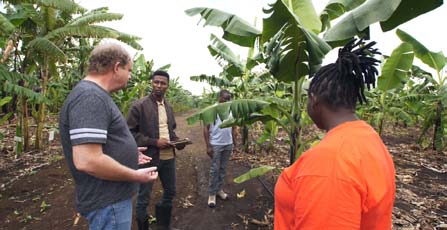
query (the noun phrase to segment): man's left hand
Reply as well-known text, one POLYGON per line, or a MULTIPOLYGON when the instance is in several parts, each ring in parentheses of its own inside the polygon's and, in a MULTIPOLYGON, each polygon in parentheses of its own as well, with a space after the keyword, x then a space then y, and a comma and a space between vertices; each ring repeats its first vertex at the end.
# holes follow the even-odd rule
POLYGON ((138 163, 139 165, 146 164, 150 162, 152 158, 143 154, 143 150, 144 151, 148 148, 146 147, 138 147, 138 163))

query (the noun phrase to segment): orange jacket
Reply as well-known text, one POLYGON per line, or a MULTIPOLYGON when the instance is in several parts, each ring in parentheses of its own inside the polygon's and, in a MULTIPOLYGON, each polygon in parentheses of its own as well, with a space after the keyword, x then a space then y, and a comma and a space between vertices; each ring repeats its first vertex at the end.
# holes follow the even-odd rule
POLYGON ((365 122, 360 120, 344 123, 330 130, 319 144, 306 152, 291 166, 285 169, 280 176, 275 187, 275 200, 274 229, 358 229, 379 230, 392 229, 392 211, 395 194, 395 171, 392 159, 378 134, 365 122))

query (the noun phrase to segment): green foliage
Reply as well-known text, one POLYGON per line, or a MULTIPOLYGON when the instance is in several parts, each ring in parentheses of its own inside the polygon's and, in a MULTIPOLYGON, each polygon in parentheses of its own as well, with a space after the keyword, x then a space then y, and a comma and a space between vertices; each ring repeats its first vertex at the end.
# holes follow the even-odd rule
POLYGON ((396 33, 403 42, 405 42, 409 43, 413 47, 416 57, 429 66, 439 72, 444 68, 446 62, 446 58, 444 55, 442 51, 441 51, 437 53, 429 51, 427 48, 410 35, 402 30, 398 29, 396 33))
POLYGON ((412 66, 413 60, 414 55, 413 50, 411 45, 407 43, 403 43, 393 51, 391 55, 386 61, 382 68, 381 74, 378 78, 378 89, 379 89, 385 92, 403 85, 407 80, 409 70, 412 66))
POLYGON ((251 169, 247 172, 241 175, 233 180, 234 182, 239 184, 251 179, 261 176, 274 169, 275 169, 275 167, 269 166, 259 166, 261 167, 251 169))
POLYGON ((322 27, 321 31, 323 31, 331 27, 330 25, 330 21, 335 19, 339 17, 345 13, 357 7, 365 2, 367 0, 331 0, 326 6, 324 10, 322 11, 320 15, 320 19, 322 23, 322 27))
POLYGON ((89 25, 93 24, 98 23, 122 19, 123 15, 121 14, 115 13, 111 13, 107 12, 107 8, 103 8, 101 9, 96 11, 94 10, 87 13, 81 17, 75 19, 67 24, 67 25, 72 26, 78 26, 89 25))
MULTIPOLYGON (((322 24, 318 16, 312 3, 312 0, 301 0, 299 1, 291 1, 291 3, 289 7, 290 11, 297 17, 299 22, 303 25, 303 27, 315 33, 316 34, 320 33, 322 26, 322 24)), ((287 0, 282 1, 287 2, 287 0)))
POLYGON ((348 39, 355 36, 355 35, 360 34, 372 24, 381 21, 386 21, 394 12, 400 4, 401 0, 369 0, 354 9, 339 22, 335 25, 327 30, 327 31, 324 35, 324 39, 327 41, 336 41, 348 39))
POLYGON ((45 56, 53 57, 59 61, 64 62, 66 61, 66 58, 65 54, 56 44, 46 38, 40 37, 35 38, 35 39, 28 43, 27 47, 29 50, 29 52, 36 52, 40 53, 45 56))
POLYGON ((197 113, 187 119, 189 125, 196 123, 200 120, 204 122, 204 124, 209 124, 214 123, 218 115, 222 120, 227 119, 231 113, 233 117, 238 118, 248 118, 252 113, 259 112, 263 108, 268 105, 268 103, 260 100, 248 99, 242 99, 238 100, 235 100, 223 103, 216 104, 208 107, 197 113))
MULTIPOLYGON (((0 118, 0 126, 4 124, 12 115, 12 113, 8 113, 4 115, 0 118)), ((0 99, 0 108, 11 101, 12 99, 12 97, 5 97, 0 99)), ((3 140, 4 136, 4 134, 2 133, 0 133, 0 141, 3 140)))
POLYGON ((443 0, 426 0, 422 1, 418 0, 402 0, 397 9, 393 13, 387 20, 380 23, 381 27, 384 32, 389 31, 406 22, 420 15, 435 9, 443 4, 443 0))
POLYGON ((210 86, 214 86, 218 87, 227 88, 234 86, 230 81, 225 78, 220 78, 213 75, 214 76, 210 76, 203 74, 202 75, 196 76, 192 76, 189 78, 193 81, 202 82, 207 82, 210 86))
POLYGON ((3 92, 11 94, 16 94, 20 96, 24 96, 29 99, 35 102, 39 103, 43 102, 44 103, 49 103, 49 100, 43 96, 39 93, 37 93, 30 89, 21 86, 16 83, 17 82, 22 80, 23 81, 36 82, 32 78, 12 71, 7 70, 5 66, 1 64, 0 65, 0 80, 3 84, 3 87, 1 89, 3 92))
POLYGON ((172 78, 171 80, 170 78, 169 88, 167 92, 166 98, 171 105, 172 105, 174 112, 181 112, 190 110, 192 108, 196 108, 198 103, 198 99, 191 94, 188 90, 184 89, 180 83, 178 78, 172 78))
POLYGON ((326 53, 330 51, 331 47, 326 42, 320 38, 313 32, 303 26, 298 19, 281 0, 278 0, 271 8, 265 11, 271 16, 263 20, 262 44, 264 44, 264 54, 265 62, 271 73, 278 80, 287 82, 296 81, 300 78, 316 72, 320 66, 326 53))
POLYGON ((239 59, 231 50, 230 48, 217 37, 211 33, 210 41, 211 39, 211 43, 208 47, 210 54, 216 59, 219 64, 223 69, 223 73, 224 73, 228 80, 232 80, 234 76, 242 76, 244 73, 244 69, 245 65, 239 59))
POLYGON ((15 28, 13 24, 1 13, 0 14, 0 35, 8 35, 13 32, 15 28))
POLYGON ((37 0, 36 2, 38 5, 45 6, 45 7, 59 9, 59 10, 74 13, 80 13, 86 11, 86 9, 71 0, 37 0))
POLYGON ((247 22, 235 15, 224 12, 217 9, 207 8, 197 7, 199 8, 192 8, 185 11, 186 15, 193 16, 200 14, 201 18, 205 20, 205 26, 208 25, 220 27, 224 30, 223 38, 236 44, 247 47, 252 47, 255 41, 260 34, 258 30, 247 22))

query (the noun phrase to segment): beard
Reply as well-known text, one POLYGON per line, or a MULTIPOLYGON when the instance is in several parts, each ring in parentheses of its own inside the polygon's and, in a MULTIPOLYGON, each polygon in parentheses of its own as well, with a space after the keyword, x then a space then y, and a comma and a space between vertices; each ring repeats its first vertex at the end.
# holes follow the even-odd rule
POLYGON ((153 93, 155 96, 160 97, 164 96, 164 92, 160 90, 154 90, 153 93))

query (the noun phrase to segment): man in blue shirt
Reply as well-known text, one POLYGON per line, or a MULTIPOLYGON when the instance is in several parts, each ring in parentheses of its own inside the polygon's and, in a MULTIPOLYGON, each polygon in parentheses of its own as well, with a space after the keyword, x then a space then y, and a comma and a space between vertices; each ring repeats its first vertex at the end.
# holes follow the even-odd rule
MULTIPOLYGON (((218 128, 222 121, 218 116, 215 122, 216 123, 205 126, 204 131, 204 137, 207 148, 207 154, 211 157, 211 161, 209 183, 209 191, 208 206, 212 208, 216 207, 216 195, 223 200, 228 199, 228 194, 223 191, 222 187, 224 180, 227 164, 233 148, 234 139, 233 128, 218 128)), ((231 93, 226 90, 221 90, 219 93, 218 102, 223 103, 231 100, 231 93)))

